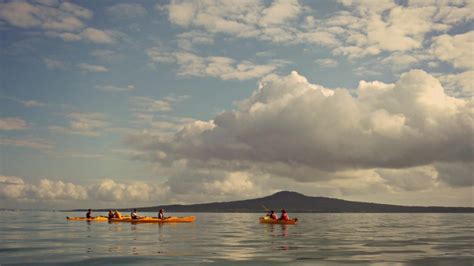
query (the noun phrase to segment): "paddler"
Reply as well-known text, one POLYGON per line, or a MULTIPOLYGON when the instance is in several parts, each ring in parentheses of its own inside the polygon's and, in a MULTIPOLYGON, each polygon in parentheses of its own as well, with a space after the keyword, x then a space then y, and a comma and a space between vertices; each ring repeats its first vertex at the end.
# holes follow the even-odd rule
POLYGON ((86 218, 92 218, 91 214, 92 210, 90 209, 89 208, 86 214, 86 218))
POLYGON ((114 214, 112 210, 109 210, 108 215, 108 219, 110 219, 114 218, 114 214))
POLYGON ((139 219, 140 218, 137 213, 137 209, 133 209, 133 211, 131 213, 131 219, 139 219))
POLYGON ((164 219, 165 218, 164 215, 164 210, 163 209, 159 209, 158 215, 158 219, 164 219))
POLYGON ((121 213, 117 210, 115 210, 114 214, 114 218, 122 219, 122 217, 121 213))
POLYGON ((271 210, 268 216, 272 219, 277 220, 278 218, 275 212, 273 211, 275 210, 271 210))
POLYGON ((287 211, 283 209, 280 211, 282 211, 281 215, 280 220, 289 221, 290 219, 287 212, 285 212, 287 211))

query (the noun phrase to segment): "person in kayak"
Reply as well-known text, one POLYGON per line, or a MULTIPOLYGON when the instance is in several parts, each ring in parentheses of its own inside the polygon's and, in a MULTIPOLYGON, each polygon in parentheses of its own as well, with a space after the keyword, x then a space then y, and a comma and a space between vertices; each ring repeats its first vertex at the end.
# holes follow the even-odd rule
POLYGON ((115 210, 114 215, 113 213, 114 218, 122 219, 122 217, 121 213, 117 210, 115 210))
POLYGON ((289 221, 290 219, 287 212, 285 211, 287 210, 282 209, 282 213, 280 218, 279 220, 289 221))
POLYGON ((131 213, 131 219, 139 219, 140 217, 139 215, 138 217, 137 210, 138 209, 134 209, 131 213))
POLYGON ((271 210, 269 213, 269 215, 268 215, 271 219, 278 220, 278 218, 275 212, 273 211, 275 210, 271 210))
POLYGON ((109 210, 108 215, 108 219, 110 219, 114 218, 114 214, 112 210, 109 210))
POLYGON ((86 214, 86 218, 92 218, 91 214, 92 210, 90 209, 89 208, 86 214))
POLYGON ((164 215, 164 210, 162 209, 160 209, 158 213, 158 218, 160 219, 164 219, 165 218, 164 215))

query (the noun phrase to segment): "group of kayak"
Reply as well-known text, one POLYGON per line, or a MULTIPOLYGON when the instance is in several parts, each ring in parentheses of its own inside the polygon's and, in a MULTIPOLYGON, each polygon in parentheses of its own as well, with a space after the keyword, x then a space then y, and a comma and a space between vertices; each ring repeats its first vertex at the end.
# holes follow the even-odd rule
POLYGON ((174 223, 183 222, 194 222, 197 218, 194 216, 176 217, 172 216, 164 217, 164 210, 160 209, 157 217, 142 216, 138 215, 136 208, 130 214, 130 216, 123 216, 120 212, 116 210, 114 211, 110 210, 107 216, 100 216, 92 217, 92 210, 88 209, 85 217, 67 217, 66 220, 83 221, 98 221, 121 222, 144 223, 161 223, 170 222, 174 223))
MULTIPOLYGON (((76 221, 99 221, 120 222, 143 223, 163 223, 168 222, 172 223, 185 222, 193 222, 196 220, 196 216, 189 216, 179 217, 171 216, 165 217, 163 208, 159 210, 157 217, 142 216, 138 215, 136 208, 130 214, 130 216, 123 216, 120 212, 116 210, 114 211, 110 210, 107 216, 100 216, 92 217, 92 210, 88 209, 85 217, 66 217, 67 220, 76 221)), ((273 210, 269 210, 265 216, 259 218, 260 223, 277 224, 296 224, 298 220, 297 218, 290 219, 287 212, 283 208, 280 219, 273 210)))

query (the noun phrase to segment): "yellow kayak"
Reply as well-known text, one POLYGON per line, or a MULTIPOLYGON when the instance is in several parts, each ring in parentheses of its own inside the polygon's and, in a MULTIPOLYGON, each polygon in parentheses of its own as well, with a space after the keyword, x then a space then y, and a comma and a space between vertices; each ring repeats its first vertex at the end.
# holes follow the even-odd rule
POLYGON ((269 217, 260 217, 259 219, 260 223, 273 224, 296 224, 298 220, 297 218, 293 218, 293 219, 287 221, 283 220, 276 220, 269 217))
POLYGON ((160 219, 156 217, 141 217, 137 219, 132 219, 129 217, 125 217, 121 219, 117 218, 113 218, 109 221, 116 222, 121 222, 142 223, 174 223, 189 222, 193 222, 196 220, 196 216, 176 217, 173 216, 162 219, 160 219))
POLYGON ((85 217, 67 217, 65 218, 69 221, 108 221, 108 217, 104 216, 98 216, 96 217, 87 218, 85 217))

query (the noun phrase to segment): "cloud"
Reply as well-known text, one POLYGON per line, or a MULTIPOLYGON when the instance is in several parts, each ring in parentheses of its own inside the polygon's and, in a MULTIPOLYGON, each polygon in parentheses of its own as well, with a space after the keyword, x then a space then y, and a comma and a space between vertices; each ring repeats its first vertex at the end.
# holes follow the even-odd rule
POLYGON ((13 1, 13 2, 0 3, 0 19, 1 19, 14 26, 24 28, 41 28, 47 30, 72 31, 80 29, 84 27, 83 23, 80 19, 88 19, 93 16, 91 11, 70 3, 62 3, 59 8, 40 5, 36 5, 25 2, 13 1))
POLYGON ((21 101, 21 103, 26 107, 30 107, 28 108, 35 107, 43 107, 47 105, 45 103, 34 100, 24 100, 26 101, 21 101))
POLYGON ((403 74, 395 84, 361 81, 354 97, 345 89, 333 90, 309 83, 306 78, 294 72, 288 76, 269 75, 262 80, 259 87, 249 98, 239 102, 237 110, 223 112, 210 121, 195 121, 186 125, 169 139, 149 134, 130 135, 126 143, 142 154, 141 159, 153 161, 165 167, 184 160, 191 169, 212 168, 231 171, 244 171, 257 168, 264 169, 267 173, 292 179, 309 181, 325 180, 328 172, 334 179, 347 178, 341 172, 357 169, 401 169, 425 166, 440 162, 465 162, 472 160, 474 124, 474 115, 472 111, 472 101, 447 96, 438 80, 421 70, 414 70, 403 74), (306 169, 301 175, 295 176, 299 169, 306 169))
POLYGON ((6 199, 27 200, 82 200, 87 199, 87 192, 85 188, 79 185, 46 179, 41 179, 38 184, 29 184, 24 182, 22 178, 11 176, 0 176, 0 198, 6 199))
POLYGON ((85 29, 85 30, 81 32, 81 37, 86 40, 96 43, 103 43, 107 44, 114 43, 115 41, 113 34, 110 32, 105 31, 98 29, 89 27, 85 29))
POLYGON ((106 85, 96 85, 95 88, 103 91, 110 92, 124 92, 131 91, 135 90, 135 86, 133 85, 122 86, 106 85))
POLYGON ((86 72, 94 72, 98 73, 103 72, 108 72, 109 70, 109 69, 103 66, 98 65, 94 65, 86 63, 81 63, 77 65, 80 69, 86 72))
POLYGON ((25 184, 23 180, 21 178, 13 176, 6 176, 0 175, 0 198, 20 198, 23 194, 23 192, 25 184))
POLYGON ((0 198, 5 199, 11 199, 19 201, 42 202, 62 200, 75 201, 82 201, 91 200, 105 202, 109 204, 113 202, 145 202, 162 198, 167 192, 167 187, 160 184, 151 184, 139 181, 133 182, 120 183, 110 179, 102 179, 90 185, 82 185, 61 181, 63 180, 42 179, 37 183, 27 183, 20 177, 0 175, 0 198))
MULTIPOLYGON (((439 178, 443 181, 452 186, 457 187, 463 187, 474 186, 473 176, 474 170, 474 164, 471 160, 470 162, 439 163, 435 164, 435 167, 439 174, 439 178)), ((471 156, 473 155, 471 152, 471 156)))
POLYGON ((160 184, 150 184, 143 182, 121 183, 116 182, 111 179, 103 179, 100 183, 90 186, 88 189, 90 196, 94 198, 99 200, 111 202, 122 201, 148 201, 163 197, 167 191, 167 187, 160 184))
POLYGON ((47 57, 43 58, 43 62, 46 66, 48 69, 53 70, 65 70, 67 67, 66 63, 64 61, 52 59, 50 58, 45 58, 47 57))
POLYGON ((147 50, 147 54, 152 64, 161 63, 175 63, 179 66, 178 75, 183 76, 213 77, 225 80, 244 80, 256 78, 263 76, 273 71, 288 62, 280 60, 275 60, 267 64, 256 64, 250 61, 245 60, 240 62, 228 57, 216 56, 202 57, 190 52, 180 51, 182 52, 167 52, 162 49, 157 47, 154 47, 147 50))
POLYGON ((105 44, 110 44, 116 42, 116 36, 114 36, 118 34, 111 31, 106 31, 94 28, 89 27, 80 32, 75 33, 67 32, 61 32, 47 31, 45 32, 46 36, 52 37, 59 38, 65 41, 81 41, 81 40, 94 43, 105 44))
POLYGON ((57 6, 55 7, 59 6, 59 0, 35 0, 35 2, 39 3, 46 6, 57 6))
POLYGON ((130 98, 130 104, 132 105, 132 109, 136 112, 147 113, 164 112, 173 110, 172 109, 171 104, 171 102, 164 100, 157 100, 150 97, 137 96, 133 96, 135 97, 130 98))
MULTIPOLYGON (((396 59, 395 63, 408 62, 413 63, 415 59, 419 60, 423 58, 408 58, 407 53, 414 51, 422 51, 431 41, 432 36, 448 31, 456 25, 467 22, 474 18, 470 11, 473 7, 471 1, 445 2, 422 1, 417 3, 411 2, 406 5, 399 5, 392 1, 382 1, 375 5, 370 1, 340 1, 343 5, 347 7, 349 11, 341 11, 321 21, 321 28, 336 27, 342 29, 334 32, 341 44, 333 49, 333 54, 346 56, 353 59, 385 53, 399 53, 390 59, 396 59), (400 54, 404 54, 400 59, 400 54)), ((441 40, 438 42, 446 42, 449 40, 441 40)))
POLYGON ((113 61, 122 58, 122 55, 117 52, 112 50, 102 49, 95 49, 97 50, 93 50, 90 54, 96 58, 103 61, 113 61))
POLYGON ((34 149, 41 150, 49 150, 53 148, 55 146, 50 141, 42 139, 30 138, 21 139, 17 138, 10 138, 0 137, 0 145, 9 146, 21 147, 34 149))
POLYGON ((106 15, 114 19, 130 19, 143 17, 147 15, 147 11, 146 10, 142 5, 138 4, 120 3, 122 4, 118 4, 107 7, 105 10, 106 15))
MULTIPOLYGON (((167 8, 169 20, 172 23, 185 28, 198 28, 212 34, 224 34, 240 38, 255 38, 275 42, 294 42, 299 31, 293 26, 297 24, 300 15, 306 7, 302 5, 296 0, 288 1, 274 1, 268 5, 262 1, 239 1, 231 3, 227 1, 195 1, 191 2, 183 1, 172 1, 167 8)), ((156 8, 161 11, 161 7, 156 8)))
MULTIPOLYGON (((235 3, 229 3, 225 1, 172 1, 166 8, 170 22, 194 33, 206 34, 202 44, 211 43, 215 35, 222 34, 236 38, 249 38, 276 43, 293 44, 314 44, 331 48, 334 55, 342 55, 354 59, 388 53, 405 53, 424 49, 424 45, 429 44, 431 36, 445 32, 457 25, 468 22, 474 18, 470 11, 473 6, 472 1, 461 1, 457 3, 435 2, 409 3, 405 6, 392 1, 382 1, 375 5, 370 1, 340 1, 345 10, 339 11, 332 15, 315 18, 316 11, 298 1, 239 1, 235 3)), ((388 59, 398 64, 398 70, 403 64, 414 63, 422 59, 417 57, 408 58, 408 55, 399 55, 388 59)), ((187 50, 192 50, 192 37, 180 37, 179 42, 180 47, 187 50)), ((161 12, 164 9, 160 6, 156 8, 161 12)))
POLYGON ((474 69, 474 64, 472 59, 474 58, 474 53, 473 49, 474 43, 474 30, 466 33, 452 36, 446 34, 434 37, 433 42, 431 46, 431 50, 432 54, 441 60, 449 63, 457 68, 468 69, 474 69))
POLYGON ((11 117, 7 117, 5 118, 0 118, 0 130, 23 130, 28 128, 28 125, 26 121, 20 118, 11 117))
POLYGON ((69 119, 69 127, 54 126, 50 126, 48 129, 53 132, 72 134, 76 134, 84 136, 97 137, 101 135, 101 131, 105 129, 109 124, 106 120, 106 116, 101 113, 89 113, 73 112, 66 115, 69 119))
POLYGON ((35 29, 39 30, 47 36, 52 37, 59 38, 65 41, 79 41, 81 40, 95 43, 108 44, 114 43, 116 38, 116 33, 110 31, 87 27, 85 20, 92 19, 93 13, 91 10, 69 2, 62 2, 61 4, 47 3, 32 3, 16 1, 0 3, 0 20, 4 21, 11 26, 27 29, 35 29))
POLYGON ((261 25, 277 25, 284 24, 288 21, 297 18, 302 11, 303 8, 297 0, 278 0, 273 2, 270 6, 262 10, 263 17, 260 18, 259 23, 261 25))
POLYGON ((18 103, 28 108, 39 107, 43 107, 47 105, 46 103, 41 102, 37 100, 23 100, 13 97, 4 96, 0 96, 0 98, 8 99, 18 103))
POLYGON ((438 77, 443 84, 446 89, 448 94, 457 97, 470 97, 474 96, 474 89, 473 82, 474 72, 472 69, 471 71, 467 71, 459 73, 453 74, 443 74, 438 77))
POLYGON ((80 17, 86 19, 88 19, 92 18, 93 14, 93 12, 87 9, 75 4, 68 2, 62 2, 59 8, 61 8, 60 9, 75 15, 75 16, 80 17))
POLYGON ((176 54, 176 60, 180 67, 177 74, 184 76, 206 76, 217 77, 224 80, 228 80, 232 79, 243 80, 260 77, 269 73, 276 69, 280 65, 277 63, 262 65, 257 65, 249 61, 245 61, 237 62, 233 59, 226 57, 219 57, 215 56, 207 57, 200 57, 190 53, 180 52, 176 54))
POLYGON ((213 44, 214 40, 212 35, 204 32, 194 31, 191 31, 187 32, 181 33, 177 35, 177 39, 179 48, 189 51, 193 49, 195 45, 201 45, 205 44, 206 45, 213 44))
POLYGON ((474 15, 471 11, 474 6, 474 2, 467 0, 459 0, 461 1, 449 2, 427 1, 417 1, 409 2, 409 6, 426 8, 426 7, 430 8, 431 7, 436 6, 437 12, 433 19, 435 21, 439 21, 448 25, 454 25, 463 23, 468 22, 474 19, 474 15))
POLYGON ((434 187, 438 186, 438 173, 436 169, 432 166, 420 166, 416 167, 403 169, 379 169, 375 172, 388 184, 390 188, 397 190, 406 191, 418 191, 429 190, 434 187))
POLYGON ((338 61, 335 60, 330 58, 326 58, 324 59, 319 59, 315 61, 318 65, 324 68, 333 68, 338 66, 339 65, 338 61))
POLYGON ((382 60, 381 63, 390 67, 396 70, 400 70, 409 68, 420 61, 415 55, 411 54, 400 53, 396 52, 397 53, 393 53, 387 57, 382 60))
POLYGON ((20 27, 28 27, 37 26, 41 22, 30 13, 33 11, 33 7, 27 3, 19 2, 12 2, 7 4, 3 3, 1 8, 2 12, 0 14, 2 19, 15 26, 20 27))

